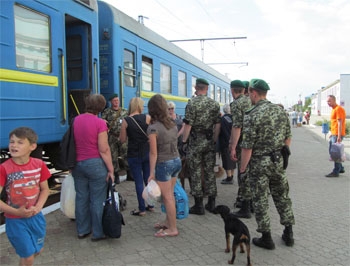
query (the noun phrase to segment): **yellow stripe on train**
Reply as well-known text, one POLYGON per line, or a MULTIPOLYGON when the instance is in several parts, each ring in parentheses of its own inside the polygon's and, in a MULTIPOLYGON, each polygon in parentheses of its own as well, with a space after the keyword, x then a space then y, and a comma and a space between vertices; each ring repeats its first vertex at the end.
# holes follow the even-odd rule
POLYGON ((189 98, 187 97, 176 96, 167 94, 157 93, 155 92, 141 91, 141 97, 144 98, 150 98, 154 95, 157 94, 161 94, 165 99, 169 101, 173 101, 188 102, 189 98))
POLYGON ((58 78, 55 76, 50 76, 41 74, 37 74, 19 71, 4 69, 0 69, 0 81, 11 82, 16 82, 20 83, 33 84, 45 86, 58 86, 58 78))

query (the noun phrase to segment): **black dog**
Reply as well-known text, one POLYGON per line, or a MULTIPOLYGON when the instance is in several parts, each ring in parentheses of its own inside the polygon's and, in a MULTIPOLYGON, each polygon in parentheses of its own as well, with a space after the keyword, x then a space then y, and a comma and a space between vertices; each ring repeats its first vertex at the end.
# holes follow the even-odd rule
POLYGON ((215 214, 220 214, 224 221, 225 225, 225 229, 226 247, 225 252, 228 253, 230 252, 230 233, 234 236, 232 243, 232 259, 228 261, 228 264, 233 264, 236 256, 236 250, 239 244, 240 248, 240 253, 244 253, 244 245, 246 246, 247 258, 247 266, 251 266, 250 259, 250 234, 248 229, 246 225, 241 221, 238 218, 234 217, 232 213, 230 213, 230 208, 225 205, 217 205, 213 212, 215 214))

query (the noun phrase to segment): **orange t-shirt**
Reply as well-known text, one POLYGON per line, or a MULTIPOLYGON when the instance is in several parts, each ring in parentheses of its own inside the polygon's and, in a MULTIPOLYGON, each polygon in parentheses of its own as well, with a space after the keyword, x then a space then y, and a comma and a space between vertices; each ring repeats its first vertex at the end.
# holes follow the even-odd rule
POLYGON ((337 136, 338 134, 338 120, 341 119, 342 119, 342 129, 341 136, 345 136, 346 120, 345 109, 342 107, 338 105, 336 105, 332 110, 330 120, 331 118, 331 134, 337 136))

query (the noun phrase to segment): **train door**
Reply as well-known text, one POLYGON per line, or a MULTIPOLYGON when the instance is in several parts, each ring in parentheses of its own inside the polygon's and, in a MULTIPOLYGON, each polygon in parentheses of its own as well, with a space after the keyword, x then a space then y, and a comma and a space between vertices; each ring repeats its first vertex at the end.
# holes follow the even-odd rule
POLYGON ((70 119, 80 113, 84 112, 85 107, 84 102, 84 98, 91 93, 93 87, 92 76, 93 68, 91 64, 92 60, 91 59, 92 54, 91 47, 91 26, 68 15, 66 15, 66 57, 68 101, 68 111, 70 119))
POLYGON ((131 98, 140 96, 138 81, 137 70, 137 61, 136 46, 126 42, 124 43, 122 59, 123 57, 123 64, 122 77, 121 81, 122 85, 120 90, 120 94, 121 106, 125 108, 128 107, 129 102, 131 98))

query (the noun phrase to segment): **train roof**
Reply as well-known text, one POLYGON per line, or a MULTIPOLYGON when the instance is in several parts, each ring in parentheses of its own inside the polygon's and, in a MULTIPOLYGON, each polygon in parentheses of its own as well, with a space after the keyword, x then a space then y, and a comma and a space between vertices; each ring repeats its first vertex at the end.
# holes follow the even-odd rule
POLYGON ((155 32, 151 30, 131 17, 122 12, 116 8, 102 1, 99 1, 110 7, 114 17, 114 22, 124 28, 142 38, 175 55, 196 66, 202 69, 212 75, 230 84, 230 80, 224 75, 209 66, 190 54, 155 32))

